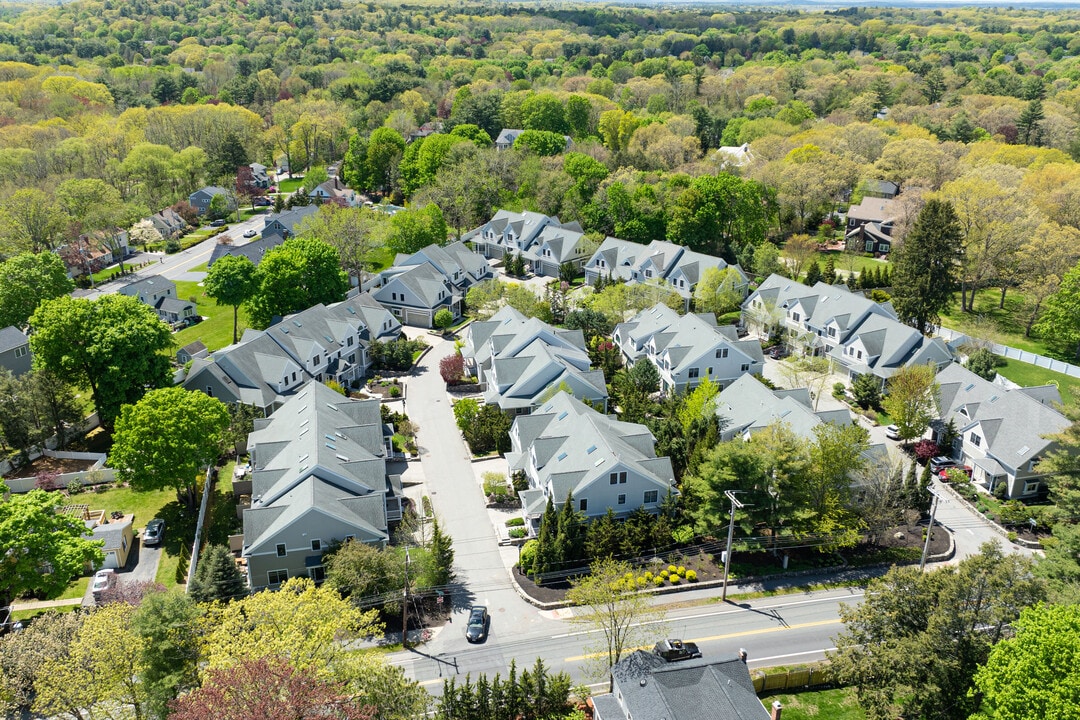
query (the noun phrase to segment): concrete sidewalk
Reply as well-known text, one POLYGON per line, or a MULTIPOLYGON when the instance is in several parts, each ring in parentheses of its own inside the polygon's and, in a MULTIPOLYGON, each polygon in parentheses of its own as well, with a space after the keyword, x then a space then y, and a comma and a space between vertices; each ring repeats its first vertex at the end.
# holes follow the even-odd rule
POLYGON ((14 602, 11 606, 12 611, 21 611, 36 610, 77 605, 84 603, 82 598, 66 599, 43 601, 14 602))

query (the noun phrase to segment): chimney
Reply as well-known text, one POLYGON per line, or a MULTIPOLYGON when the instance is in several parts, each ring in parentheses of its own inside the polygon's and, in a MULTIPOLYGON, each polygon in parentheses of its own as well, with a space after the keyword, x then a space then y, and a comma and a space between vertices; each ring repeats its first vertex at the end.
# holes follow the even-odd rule
POLYGON ((770 716, 770 720, 781 720, 782 708, 781 702, 777 700, 772 703, 771 711, 770 716))
POLYGON ((747 663, 748 653, 744 648, 740 648, 738 655, 740 660, 745 664, 747 663))

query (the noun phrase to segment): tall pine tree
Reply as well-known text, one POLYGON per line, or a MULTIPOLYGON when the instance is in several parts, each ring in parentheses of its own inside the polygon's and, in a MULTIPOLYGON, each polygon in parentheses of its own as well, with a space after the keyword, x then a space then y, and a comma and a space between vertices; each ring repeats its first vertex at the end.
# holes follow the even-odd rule
POLYGON ((892 302, 900 320, 926 335, 940 322, 940 312, 947 307, 959 286, 957 275, 962 252, 962 231, 953 206, 946 201, 930 200, 920 212, 916 221, 898 250, 894 251, 893 284, 892 302))
POLYGON ((454 553, 451 537, 441 530, 437 517, 432 521, 432 532, 430 548, 432 563, 432 574, 431 581, 437 587, 447 586, 452 580, 454 575, 453 571, 454 553))
POLYGON ((240 572, 228 548, 221 545, 209 545, 201 553, 194 577, 188 591, 190 596, 197 602, 227 601, 246 595, 248 590, 246 580, 240 572))
POLYGON ((561 559, 558 555, 558 548, 556 543, 558 528, 558 518, 552 501, 550 497, 541 520, 535 557, 532 570, 533 578, 538 584, 542 583, 541 576, 560 567, 561 559))

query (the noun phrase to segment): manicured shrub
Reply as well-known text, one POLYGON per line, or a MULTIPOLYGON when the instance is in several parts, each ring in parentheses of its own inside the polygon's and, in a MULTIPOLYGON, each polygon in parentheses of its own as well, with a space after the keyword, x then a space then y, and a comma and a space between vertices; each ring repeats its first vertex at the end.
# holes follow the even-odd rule
POLYGON ((697 581, 697 575, 696 571, 692 570, 688 570, 686 573, 686 580, 692 583, 697 581))
POLYGON ((515 517, 506 521, 505 524, 508 527, 518 527, 523 526, 525 522, 523 518, 519 517, 515 517))
POLYGON ((677 575, 674 575, 669 578, 670 583, 673 585, 677 585, 681 582, 681 578, 677 575))
POLYGON ((665 579, 661 576, 656 576, 653 581, 653 582, 656 587, 660 587, 664 585, 665 579))
POLYGON ((509 537, 514 539, 518 539, 523 538, 527 536, 527 530, 524 528, 514 528, 509 531, 509 537))
POLYGON ((669 565, 667 569, 668 574, 677 574, 678 570, 678 568, 674 565, 669 565))
POLYGON ((680 577, 685 576, 686 572, 686 568, 683 566, 679 566, 677 569, 677 573, 680 577))

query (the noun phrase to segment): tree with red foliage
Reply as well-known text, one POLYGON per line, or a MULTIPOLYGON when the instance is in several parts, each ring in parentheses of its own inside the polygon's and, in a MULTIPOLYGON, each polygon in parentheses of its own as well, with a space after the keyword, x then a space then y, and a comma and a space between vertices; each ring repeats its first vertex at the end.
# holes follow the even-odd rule
POLYGON ((933 441, 924 439, 914 444, 913 449, 917 459, 921 463, 927 463, 931 458, 941 455, 941 448, 933 441))
POLYGON ((253 211, 255 209, 254 198, 263 196, 267 191, 258 185, 255 180, 251 167, 248 165, 241 165, 237 167, 236 174, 235 188, 237 196, 244 199, 246 202, 251 203, 253 211))
POLYGON ((186 221, 188 225, 195 226, 199 221, 198 211, 188 202, 184 200, 180 200, 172 206, 172 209, 186 221))
POLYGON ((446 384, 451 385, 460 382, 464 375, 464 362, 461 353, 455 353, 442 359, 439 364, 440 375, 446 384))
POLYGON ((201 687, 171 702, 170 720, 294 720, 372 720, 375 708, 363 705, 346 694, 344 685, 321 679, 310 670, 298 670, 281 658, 267 659, 245 660, 237 665, 209 671, 201 687))

